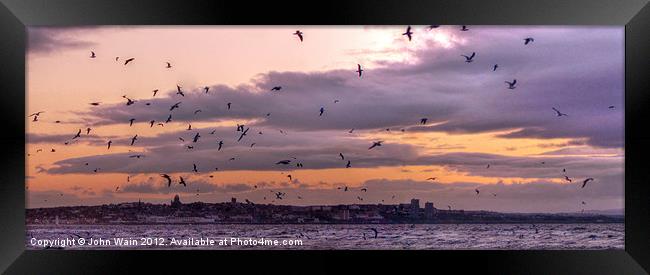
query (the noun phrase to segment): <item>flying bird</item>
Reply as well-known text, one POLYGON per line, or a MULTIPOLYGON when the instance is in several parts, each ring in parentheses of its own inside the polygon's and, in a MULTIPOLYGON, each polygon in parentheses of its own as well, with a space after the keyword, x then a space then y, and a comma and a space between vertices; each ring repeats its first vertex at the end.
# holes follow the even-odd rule
POLYGON ((424 124, 423 125, 427 123, 428 119, 427 118, 423 118, 420 120, 420 124, 424 124))
POLYGON ((218 146, 218 151, 220 151, 223 145, 223 141, 219 141, 218 145, 219 147, 218 146))
POLYGON ((320 112, 319 116, 322 116, 324 112, 324 107, 322 107, 320 108, 320 112))
POLYGON ((131 62, 136 58, 130 58, 126 60, 124 64, 125 66, 129 63, 131 62))
POLYGON ((168 187, 170 187, 171 186, 172 180, 170 176, 166 174, 161 174, 161 177, 165 178, 168 182, 168 187))
POLYGON ((137 139, 137 135, 138 137, 137 133, 134 137, 132 137, 131 141, 131 145, 135 145, 134 144, 137 139))
POLYGON ((569 177, 565 175, 564 177, 566 181, 571 182, 573 181, 569 178, 569 177))
POLYGON ((286 176, 288 177, 290 182, 294 181, 293 180, 291 175, 290 174, 286 176))
POLYGON ((435 28, 437 28, 441 26, 439 25, 429 25, 428 29, 431 30, 435 28))
POLYGON ((77 138, 80 138, 81 130, 82 129, 79 129, 76 135, 72 138, 73 140, 77 138))
POLYGON ((473 62, 473 59, 475 56, 476 55, 474 51, 470 56, 464 55, 460 55, 466 58, 466 61, 464 61, 468 63, 473 62))
POLYGON ((557 113, 555 114, 559 117, 564 116, 569 116, 566 114, 561 112, 557 109, 554 107, 551 108, 557 113))
POLYGON ((201 135, 197 132, 194 137, 193 140, 194 144, 195 143, 199 140, 200 136, 201 135))
POLYGON ((495 64, 493 67, 493 71, 496 71, 498 67, 498 64, 495 64))
POLYGON ((151 120, 150 123, 150 128, 153 127, 153 126, 155 122, 155 120, 151 120))
POLYGON ((346 168, 350 168, 351 166, 351 162, 349 159, 346 165, 346 168))
POLYGON ((94 51, 91 51, 91 55, 90 58, 96 58, 96 55, 94 51))
POLYGON ((517 82, 517 80, 515 79, 511 82, 507 81, 503 81, 509 85, 508 89, 513 89, 517 88, 515 86, 517 82))
POLYGON ((468 31, 469 30, 466 25, 462 25, 461 30, 462 31, 468 31))
POLYGON ((429 177, 431 178, 427 178, 427 180, 430 180, 435 181, 436 179, 436 177, 429 177))
POLYGON ((615 107, 616 106, 612 105, 607 108, 611 109, 614 109, 615 107))
POLYGON ((91 129, 91 128, 88 127, 86 130, 86 134, 88 135, 90 133, 91 129))
POLYGON ((279 91, 283 88, 280 86, 276 86, 272 88, 271 91, 279 91))
POLYGON ((192 128, 191 124, 188 124, 188 128, 185 130, 189 130, 187 131, 192 130, 192 128))
POLYGON ((367 192, 367 188, 361 188, 360 191, 365 192, 367 192))
POLYGON ((202 112, 202 110, 198 109, 194 111, 194 115, 195 115, 200 112, 202 112))
POLYGON ((382 142, 384 141, 376 141, 378 142, 373 142, 372 146, 369 147, 368 150, 372 149, 378 146, 382 146, 382 142))
POLYGON ((171 113, 166 120, 165 123, 167 123, 171 122, 172 118, 172 117, 171 113))
POLYGON ((153 90, 153 96, 154 98, 159 90, 157 89, 155 90, 153 90))
POLYGON ((595 179, 591 178, 588 178, 584 180, 582 185, 581 188, 584 188, 589 181, 593 181, 595 179))
POLYGON ((193 164, 193 172, 198 172, 198 170, 196 164, 193 164))
POLYGON ((172 68, 171 64, 169 63, 171 62, 166 62, 167 66, 166 64, 166 68, 172 68))
POLYGON ((343 154, 341 153, 339 153, 339 155, 343 161, 345 159, 343 154))
POLYGON ((130 121, 130 125, 128 126, 132 126, 134 121, 136 120, 133 118, 132 118, 128 121, 130 121))
POLYGON ((243 131, 238 140, 238 143, 245 135, 246 137, 247 132, 251 129, 249 128, 248 128, 244 131, 243 131))
POLYGON ((280 160, 282 161, 278 161, 276 164, 276 165, 280 164, 287 165, 292 161, 290 160, 280 160))
POLYGON ((170 107, 170 111, 172 111, 174 109, 179 108, 179 104, 183 103, 182 102, 178 102, 176 103, 170 107))
POLYGON ((303 32, 299 31, 301 30, 296 30, 295 34, 294 32, 293 35, 297 35, 301 42, 303 41, 303 32))
POLYGON ((407 36, 409 41, 411 41, 412 37, 411 26, 409 25, 406 30, 406 32, 401 35, 405 35, 407 36))
POLYGON ((341 101, 337 99, 336 99, 335 98, 334 103, 337 103, 341 101))
POLYGON ((231 108, 231 104, 229 101, 227 104, 227 109, 230 110, 231 108))
POLYGON ((477 189, 475 189, 476 195, 479 195, 480 191, 477 189))
POLYGON ((93 102, 88 104, 95 106, 99 106, 101 102, 93 102))
POLYGON ((107 149, 110 149, 112 142, 110 139, 107 144, 107 149))
POLYGON ((175 94, 178 94, 184 97, 184 93, 182 91, 180 86, 178 84, 177 87, 177 93, 175 94))
POLYGON ((524 40, 524 44, 527 45, 532 42, 534 42, 534 39, 531 37, 526 38, 524 40))
POLYGON ((374 228, 370 228, 370 231, 371 229, 374 233, 374 238, 377 238, 378 234, 378 230, 374 228))
POLYGON ((362 76, 362 72, 365 70, 362 69, 360 64, 358 64, 358 70, 356 72, 358 73, 358 77, 361 77, 362 76))
POLYGON ((352 128, 354 129, 349 130, 349 133, 354 133, 352 132, 356 129, 352 128))

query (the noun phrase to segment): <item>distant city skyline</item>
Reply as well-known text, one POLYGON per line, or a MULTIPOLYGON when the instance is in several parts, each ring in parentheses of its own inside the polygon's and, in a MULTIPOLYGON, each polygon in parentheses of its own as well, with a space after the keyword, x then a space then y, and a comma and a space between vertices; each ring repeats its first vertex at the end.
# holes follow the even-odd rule
POLYGON ((241 201, 290 205, 395 204, 415 198, 442 208, 512 212, 573 212, 624 208, 624 90, 623 81, 624 35, 622 27, 500 26, 469 26, 465 32, 458 26, 413 26, 411 42, 404 34, 407 26, 149 27, 120 27, 64 28, 30 27, 27 53, 26 176, 28 208, 134 202, 168 203, 175 193, 184 201, 225 202, 234 197, 241 201), (173 182, 170 187, 160 174, 169 174, 173 182), (242 138, 237 125, 249 130, 242 138), (303 42, 293 33, 300 29, 303 42), (369 147, 380 140, 381 146, 369 147))

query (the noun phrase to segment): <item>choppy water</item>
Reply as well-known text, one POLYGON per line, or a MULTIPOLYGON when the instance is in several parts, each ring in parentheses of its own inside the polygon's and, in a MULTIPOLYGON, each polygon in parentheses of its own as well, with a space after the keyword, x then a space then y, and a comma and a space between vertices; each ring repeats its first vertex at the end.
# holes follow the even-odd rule
POLYGON ((531 249, 536 250, 555 249, 624 249, 624 223, 611 224, 429 224, 407 225, 384 224, 372 225, 363 224, 347 225, 223 225, 217 224, 195 225, 33 225, 27 226, 26 239, 27 249, 44 249, 43 245, 31 245, 36 241, 63 239, 86 240, 83 246, 78 245, 66 246, 65 249, 316 249, 320 250, 327 249, 531 249), (234 243, 219 245, 218 241, 224 239, 237 238, 244 240, 255 239, 278 240, 279 245, 268 246, 234 243), (172 237, 177 240, 208 238, 218 243, 209 245, 181 245, 171 244, 172 237), (116 245, 116 238, 133 239, 139 244, 133 245, 116 245), (282 241, 295 241, 302 240, 302 245, 282 245, 282 241), (89 245, 90 238, 104 240, 103 244, 89 245), (376 239, 370 227, 378 231, 376 239), (160 245, 154 245, 157 241, 160 245))

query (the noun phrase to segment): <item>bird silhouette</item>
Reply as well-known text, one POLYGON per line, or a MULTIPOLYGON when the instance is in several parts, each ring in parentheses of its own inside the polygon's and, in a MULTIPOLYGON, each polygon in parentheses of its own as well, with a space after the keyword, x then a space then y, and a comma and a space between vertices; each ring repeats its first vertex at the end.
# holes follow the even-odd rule
POLYGON ((76 135, 72 138, 73 140, 77 138, 80 138, 81 130, 82 129, 79 129, 76 135))
POLYGON ((360 191, 365 192, 367 192, 367 188, 361 188, 360 191))
POLYGON ((427 178, 427 180, 430 180, 435 181, 436 179, 436 177, 429 177, 431 178, 427 178))
POLYGON ((294 181, 293 180, 291 175, 290 174, 286 176, 288 177, 290 182, 294 181))
POLYGON ((153 96, 154 98, 159 90, 157 89, 155 90, 153 90, 153 96))
POLYGON ((167 64, 166 67, 167 68, 172 68, 172 67, 170 63, 171 62, 164 62, 167 64))
POLYGON ((184 97, 184 93, 182 91, 180 86, 178 84, 177 87, 177 93, 175 94, 178 94, 184 97))
POLYGON ((362 76, 362 72, 365 70, 362 69, 360 64, 358 64, 358 70, 356 72, 358 73, 358 77, 361 77, 362 76))
POLYGON ((91 55, 90 58, 96 58, 96 55, 94 51, 91 51, 91 55))
POLYGON ((351 166, 351 162, 349 159, 346 165, 346 168, 350 168, 351 166))
POLYGON ((174 104, 170 107, 170 111, 175 110, 173 109, 179 108, 179 104, 183 103, 182 102, 178 102, 174 104))
POLYGON ((303 41, 303 32, 299 31, 301 30, 296 30, 294 34, 293 32, 293 35, 297 35, 301 42, 303 41))
POLYGON ((435 28, 439 28, 441 26, 439 25, 429 25, 428 29, 431 30, 435 28))
POLYGON ((479 195, 480 191, 477 189, 475 189, 476 195, 479 195))
POLYGON ((231 108, 231 104, 229 101, 227 104, 227 109, 230 110, 231 108))
POLYGON ((193 170, 191 171, 195 172, 198 172, 197 165, 195 164, 193 164, 193 170))
POLYGON ((498 67, 498 64, 495 64, 493 67, 493 71, 496 71, 498 67))
POLYGON ((378 235, 378 230, 375 228, 370 228, 370 230, 374 232, 374 238, 376 239, 378 235))
POLYGON ((102 103, 100 102, 93 102, 88 104, 90 104, 90 105, 94 106, 98 106, 102 103))
POLYGON ((155 120, 151 120, 150 123, 150 128, 153 127, 153 126, 155 122, 155 120))
POLYGON ((324 112, 324 107, 322 107, 320 108, 320 112, 319 116, 322 116, 324 112))
POLYGON ((339 155, 343 161, 345 159, 344 155, 341 153, 339 153, 339 155))
POLYGON ((280 160, 282 161, 278 161, 276 164, 276 165, 280 164, 287 165, 292 161, 290 160, 280 160))
POLYGON ((132 137, 131 141, 131 145, 135 145, 134 144, 137 139, 137 135, 138 137, 137 133, 134 137, 132 137))
POLYGON ((244 131, 243 131, 238 139, 238 143, 245 135, 246 137, 247 132, 251 129, 249 128, 248 128, 244 131))
POLYGON ((188 128, 186 130, 190 131, 191 129, 192 131, 192 127, 191 124, 188 124, 188 128))
POLYGON ((206 87, 208 86, 204 87, 204 92, 207 94, 210 88, 211 87, 206 87))
POLYGON ((566 114, 561 112, 557 109, 554 107, 551 108, 557 113, 555 114, 559 117, 564 116, 569 116, 566 114))
POLYGON ((172 180, 170 176, 166 174, 161 174, 161 177, 165 178, 168 182, 168 187, 170 187, 171 186, 172 180))
POLYGON ((569 182, 572 182, 572 178, 571 180, 568 176, 564 176, 565 180, 569 182))
POLYGON ((112 142, 110 139, 107 143, 107 149, 110 149, 112 142))
POLYGON ((584 188, 589 181, 593 181, 595 179, 591 178, 588 178, 584 180, 582 185, 581 188, 584 188))
POLYGON ((218 146, 218 151, 220 151, 223 145, 223 140, 221 141, 219 141, 218 145, 219 147, 218 146))
POLYGON ((464 55, 460 55, 466 58, 466 61, 464 61, 468 63, 473 62, 473 58, 474 58, 476 54, 474 51, 470 56, 464 55))
POLYGON ((527 45, 532 42, 534 42, 534 39, 531 37, 526 38, 524 40, 524 44, 527 45))
POLYGON ((276 86, 272 88, 271 91, 279 91, 283 88, 280 86, 276 86))
POLYGON ((420 124, 424 124, 423 125, 427 123, 428 119, 427 118, 423 118, 420 120, 420 124))
POLYGON ((511 82, 507 81, 503 81, 509 85, 508 89, 515 89, 516 87, 517 80, 515 79, 511 82))
POLYGON ((612 105, 608 107, 610 109, 614 109, 616 107, 612 105))
POLYGON ((401 35, 405 35, 407 36, 409 41, 413 40, 412 39, 412 35, 413 33, 411 31, 411 26, 408 26, 406 30, 406 32, 405 32, 401 35))
POLYGON ((384 141, 376 141, 378 142, 373 142, 373 144, 367 149, 369 150, 374 148, 378 146, 382 146, 382 142, 384 141))
POLYGON ((193 138, 193 142, 195 143, 199 140, 200 136, 201 135, 197 132, 193 138))
POLYGON ((134 121, 136 120, 134 118, 130 118, 132 119, 129 119, 130 124, 128 125, 131 126, 132 126, 134 121))
POLYGON ((165 121, 165 123, 167 123, 171 122, 172 118, 172 116, 170 113, 168 117, 165 121))
POLYGON ((194 115, 195 115, 200 112, 202 112, 202 110, 198 109, 194 111, 194 115))
POLYGON ((125 66, 129 63, 131 62, 136 58, 130 58, 126 60, 124 64, 125 66))
POLYGON ((468 31, 469 30, 466 25, 462 25, 461 30, 462 31, 468 31))

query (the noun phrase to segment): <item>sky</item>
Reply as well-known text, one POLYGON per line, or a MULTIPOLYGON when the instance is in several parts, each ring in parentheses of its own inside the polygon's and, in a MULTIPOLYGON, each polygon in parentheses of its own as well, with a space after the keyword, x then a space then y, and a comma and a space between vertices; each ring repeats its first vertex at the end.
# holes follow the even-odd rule
POLYGON ((260 203, 303 205, 406 203, 412 198, 433 202, 437 208, 515 212, 571 212, 624 209, 624 35, 622 27, 502 26, 468 26, 469 31, 461 31, 459 26, 412 26, 412 41, 403 34, 407 26, 127 26, 100 26, 92 27, 32 27, 28 28, 26 120, 26 183, 28 208, 133 202, 167 203, 178 193, 182 202, 223 202, 235 198, 260 203), (249 130, 241 140, 237 125, 249 130), (169 186, 161 174, 171 175, 173 185, 169 186), (294 33, 297 29, 304 33, 302 43, 294 33), (463 55, 477 54, 469 63, 463 55), (356 71, 358 64, 363 68, 360 78, 356 71), (506 82, 518 81, 512 90, 506 82), (280 160, 291 160, 287 165, 277 164, 280 160), (275 192, 286 193, 280 201, 275 192), (593 179, 582 189, 583 180, 593 179), (368 149, 376 141, 382 145, 368 149), (182 176, 187 186, 178 183, 182 176), (527 37, 535 39, 526 45, 527 37))

